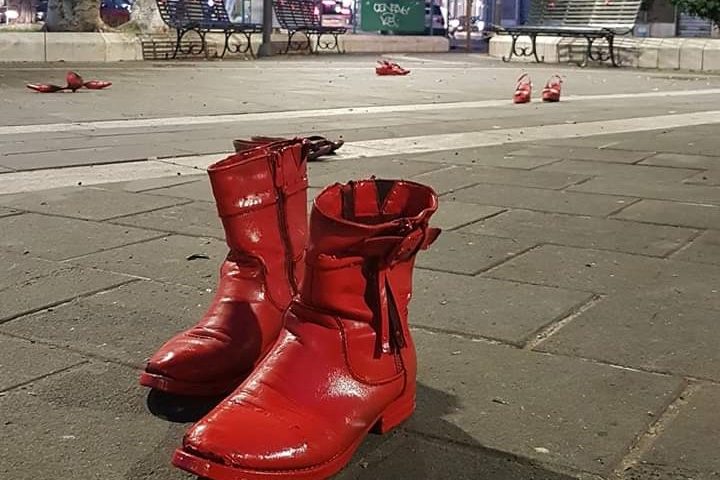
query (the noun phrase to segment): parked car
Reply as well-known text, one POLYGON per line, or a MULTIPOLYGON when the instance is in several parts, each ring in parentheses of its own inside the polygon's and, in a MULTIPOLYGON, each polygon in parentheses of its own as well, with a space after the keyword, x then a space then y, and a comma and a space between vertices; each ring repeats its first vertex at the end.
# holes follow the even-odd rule
MULTIPOLYGON (((452 19, 448 22, 449 27, 448 29, 450 34, 453 35, 457 32, 464 32, 466 29, 466 16, 459 16, 459 17, 452 19)), ((470 32, 479 32, 483 31, 484 27, 484 22, 480 17, 476 16, 472 16, 470 19, 470 32)))
POLYGON ((0 0, 0 24, 6 24, 11 22, 19 17, 19 12, 16 10, 7 6, 4 0, 0 0))
POLYGON ((425 34, 429 34, 432 27, 432 35, 446 36, 448 31, 445 22, 445 17, 440 6, 436 4, 431 4, 431 2, 426 2, 425 7, 425 34))

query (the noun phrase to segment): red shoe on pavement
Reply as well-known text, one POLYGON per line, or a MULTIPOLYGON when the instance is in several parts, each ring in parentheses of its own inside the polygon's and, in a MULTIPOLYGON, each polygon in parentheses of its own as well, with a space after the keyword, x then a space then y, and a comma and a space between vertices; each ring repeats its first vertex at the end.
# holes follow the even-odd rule
POLYGON ((285 329, 273 350, 240 387, 187 432, 172 461, 177 467, 211 480, 324 480, 343 469, 370 430, 387 433, 411 416, 415 408, 416 380, 416 355, 408 324, 408 305, 412 291, 412 274, 416 254, 430 245, 441 232, 427 225, 437 206, 437 196, 430 187, 403 180, 366 180, 328 186, 315 199, 311 216, 305 275, 300 296, 292 303, 285 316, 285 329))
POLYGON ((66 82, 67 84, 65 88, 71 90, 73 93, 84 86, 84 82, 85 83, 80 75, 72 71, 68 71, 66 75, 66 82))
POLYGON ((562 79, 559 75, 555 74, 548 81, 542 93, 542 100, 545 102, 557 102, 560 100, 562 79))
POLYGON ((516 88, 513 98, 513 102, 516 104, 520 104, 527 103, 531 101, 531 96, 532 86, 529 74, 525 73, 519 77, 517 81, 516 88))
POLYGON ((306 172, 307 144, 301 139, 272 142, 249 142, 248 148, 208 167, 208 173, 230 251, 221 267, 217 292, 200 323, 168 340, 150 359, 140 379, 142 385, 173 394, 207 396, 227 394, 237 387, 274 345, 283 325, 283 314, 298 289, 304 267, 303 257, 307 233, 307 177, 306 172))
POLYGON ((52 93, 64 90, 66 88, 51 84, 27 84, 26 87, 41 93, 52 93))
POLYGON ((376 74, 383 76, 403 76, 409 74, 411 71, 400 66, 396 63, 385 60, 379 60, 378 63, 379 64, 376 68, 376 74))

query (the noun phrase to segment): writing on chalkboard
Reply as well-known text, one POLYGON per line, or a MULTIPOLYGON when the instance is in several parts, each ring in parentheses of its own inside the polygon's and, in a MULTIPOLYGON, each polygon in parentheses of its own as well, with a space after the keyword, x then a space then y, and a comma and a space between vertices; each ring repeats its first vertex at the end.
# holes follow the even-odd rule
POLYGON ((398 15, 406 16, 410 13, 411 7, 407 5, 402 5, 395 3, 374 3, 373 8, 374 12, 378 14, 381 22, 384 27, 392 28, 396 28, 399 26, 398 15))

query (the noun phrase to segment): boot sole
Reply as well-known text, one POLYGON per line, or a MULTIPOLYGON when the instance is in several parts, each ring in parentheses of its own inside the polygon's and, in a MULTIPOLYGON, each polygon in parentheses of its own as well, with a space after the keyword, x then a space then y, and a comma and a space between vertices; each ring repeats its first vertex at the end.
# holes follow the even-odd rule
POLYGON ((142 372, 139 383, 143 386, 171 394, 193 396, 216 396, 231 393, 249 374, 249 372, 229 381, 223 381, 208 383, 200 383, 188 382, 175 379, 159 374, 147 372, 142 372))
POLYGON ((325 463, 310 467, 293 470, 258 470, 239 468, 215 462, 186 451, 181 448, 176 450, 172 459, 173 465, 192 474, 217 480, 316 480, 327 479, 340 471, 348 464, 354 453, 370 432, 382 434, 390 432, 401 424, 411 416, 415 408, 415 401, 414 394, 408 402, 408 396, 404 395, 390 404, 362 435, 345 450, 325 463))

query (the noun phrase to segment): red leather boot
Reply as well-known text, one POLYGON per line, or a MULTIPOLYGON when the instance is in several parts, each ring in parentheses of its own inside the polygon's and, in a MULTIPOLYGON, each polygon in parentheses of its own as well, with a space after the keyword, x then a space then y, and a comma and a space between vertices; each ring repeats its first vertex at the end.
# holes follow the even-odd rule
POLYGON ((195 395, 217 395, 232 392, 275 344, 283 324, 283 314, 298 289, 304 266, 303 257, 307 231, 307 206, 306 143, 299 139, 271 143, 249 148, 209 167, 208 171, 219 214, 223 223, 230 251, 220 270, 220 279, 215 296, 205 315, 198 324, 172 338, 150 359, 139 382, 143 385, 174 394, 195 395))
POLYGON ((368 180, 327 187, 315 200, 311 216, 305 275, 300 296, 293 302, 285 316, 285 329, 274 348, 237 390, 188 431, 172 462, 182 469, 213 480, 250 480, 269 479, 318 480, 330 477, 343 468, 371 429, 384 434, 411 416, 415 406, 416 380, 416 356, 407 321, 415 254, 432 243, 441 231, 427 226, 430 218, 437 208, 437 196, 430 187, 407 181, 368 180))

